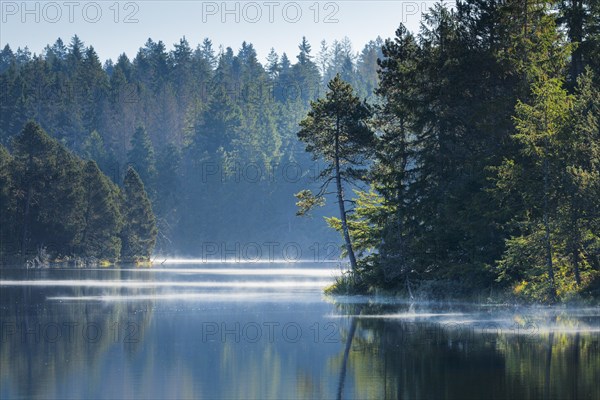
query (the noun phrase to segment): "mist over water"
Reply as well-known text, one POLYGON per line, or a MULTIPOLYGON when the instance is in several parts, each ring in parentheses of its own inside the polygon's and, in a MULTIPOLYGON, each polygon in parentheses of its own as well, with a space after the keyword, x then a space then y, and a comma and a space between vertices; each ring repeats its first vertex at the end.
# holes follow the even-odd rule
POLYGON ((341 398, 571 398, 594 399, 600 397, 600 310, 595 308, 489 306, 455 303, 416 302, 383 296, 325 296, 322 291, 341 273, 337 263, 213 263, 184 260, 172 260, 147 268, 46 269, 40 270, 7 269, 0 271, 1 309, 1 365, 12 365, 0 371, 1 398, 122 398, 124 393, 130 398, 248 398, 252 399, 325 398, 341 398))

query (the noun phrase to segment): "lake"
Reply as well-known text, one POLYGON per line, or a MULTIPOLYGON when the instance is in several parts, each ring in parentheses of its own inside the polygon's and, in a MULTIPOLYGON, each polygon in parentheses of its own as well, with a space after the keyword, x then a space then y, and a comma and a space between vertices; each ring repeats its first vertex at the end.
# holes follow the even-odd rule
POLYGON ((327 297, 322 291, 340 271, 335 264, 287 263, 214 264, 181 261, 156 265, 152 268, 42 269, 38 270, 6 269, 0 271, 1 340, 0 347, 0 398, 49 399, 201 398, 206 399, 385 399, 568 399, 600 399, 600 308, 526 307, 411 302, 385 297, 327 297))

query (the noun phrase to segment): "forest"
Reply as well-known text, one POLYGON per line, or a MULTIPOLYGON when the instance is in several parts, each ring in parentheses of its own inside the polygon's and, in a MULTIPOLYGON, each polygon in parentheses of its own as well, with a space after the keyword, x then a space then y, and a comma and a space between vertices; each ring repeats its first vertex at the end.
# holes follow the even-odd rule
POLYGON ((69 261, 77 264, 94 265, 120 260, 126 262, 149 261, 155 244, 157 231, 155 217, 141 178, 133 167, 129 167, 120 188, 99 170, 95 160, 84 160, 74 155, 55 139, 51 137, 35 122, 29 121, 12 141, 13 154, 9 154, 5 147, 0 147, 0 157, 2 190, 0 196, 3 205, 2 222, 3 263, 25 261, 29 267, 45 267, 51 260, 69 261))
POLYGON ((272 50, 263 64, 250 43, 244 42, 236 53, 231 47, 215 49, 207 38, 194 50, 184 37, 169 50, 163 42, 149 39, 132 60, 126 55, 102 63, 93 48, 74 35, 67 45, 60 38, 38 55, 6 45, 0 53, 0 171, 2 206, 1 257, 49 252, 52 258, 93 257, 102 260, 148 260, 153 253, 197 256, 207 243, 294 242, 306 248, 342 239, 341 255, 348 258, 349 269, 329 291, 336 293, 370 293, 380 289, 412 296, 421 292, 433 297, 510 296, 528 301, 550 302, 600 298, 600 3, 589 0, 459 0, 454 7, 437 3, 423 17, 419 32, 409 32, 401 23, 392 39, 375 38, 357 53, 348 39, 320 43, 316 50, 303 37, 296 58, 272 50))
POLYGON ((60 38, 40 55, 31 55, 27 49, 12 50, 8 45, 0 52, 0 85, 3 94, 0 121, 0 143, 10 149, 12 141, 28 120, 34 120, 60 143, 82 159, 95 161, 102 172, 120 185, 129 166, 133 166, 142 180, 151 202, 158 229, 155 254, 200 257, 215 246, 231 250, 254 241, 268 254, 268 248, 278 247, 275 257, 281 259, 281 248, 287 243, 303 250, 303 258, 320 261, 324 259, 336 260, 340 254, 332 248, 338 239, 320 219, 304 220, 296 218, 293 194, 312 181, 319 169, 296 138, 298 123, 308 109, 310 100, 317 99, 324 83, 338 71, 366 96, 373 93, 377 78, 377 60, 381 55, 382 40, 377 38, 356 55, 348 38, 329 44, 322 42, 319 52, 303 39, 293 63, 288 56, 271 51, 264 66, 259 62, 253 46, 245 41, 235 55, 231 48, 214 49, 211 41, 207 38, 194 50, 184 37, 169 51, 163 42, 149 39, 131 61, 124 53, 114 64, 110 59, 102 64, 93 48, 74 36, 67 45, 60 38))
MULTIPOLYGON (((329 218, 329 224, 343 234, 352 268, 330 291, 365 291, 374 288, 400 289, 412 298, 411 286, 434 296, 493 296, 493 290, 532 301, 551 302, 598 296, 600 286, 600 123, 600 5, 596 2, 573 1, 497 2, 463 1, 452 12, 439 3, 425 16, 419 33, 415 36, 400 25, 395 38, 384 42, 375 105, 361 104, 348 85, 332 80, 327 97, 313 104, 299 135, 313 154, 328 160, 336 169, 329 175, 351 183, 359 179, 369 183, 370 190, 356 191, 354 198, 346 198, 339 189, 340 218, 329 218), (347 202, 352 212, 343 209, 347 202)), ((304 192, 299 196, 302 213, 320 202, 321 193, 304 192)))

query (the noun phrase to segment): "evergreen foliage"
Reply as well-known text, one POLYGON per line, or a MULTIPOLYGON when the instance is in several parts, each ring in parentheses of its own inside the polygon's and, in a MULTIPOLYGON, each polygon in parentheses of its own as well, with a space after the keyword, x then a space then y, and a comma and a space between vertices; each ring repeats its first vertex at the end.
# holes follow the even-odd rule
MULTIPOLYGON (((353 242, 374 250, 359 261, 362 287, 387 287, 402 290, 413 282, 431 287, 431 282, 454 289, 454 296, 466 296, 492 289, 510 289, 515 296, 548 303, 597 292, 600 274, 598 262, 598 146, 597 78, 590 68, 594 61, 598 9, 584 2, 496 1, 460 0, 454 12, 437 3, 424 17, 419 35, 415 37, 401 25, 394 39, 385 41, 379 74, 378 103, 374 121, 378 133, 370 179, 377 201, 367 201, 366 193, 358 193, 357 216, 350 230, 353 242)), ((338 230, 340 222, 332 220, 338 230)))
POLYGON ((335 183, 335 193, 339 209, 341 231, 344 237, 346 252, 350 260, 352 269, 356 271, 357 265, 348 227, 346 205, 347 199, 344 193, 344 186, 365 178, 365 169, 359 167, 364 166, 369 157, 369 153, 373 146, 374 136, 367 122, 371 116, 371 111, 369 106, 354 95, 352 86, 342 80, 339 73, 328 85, 328 91, 325 98, 311 103, 311 109, 305 119, 300 122, 301 129, 298 134, 299 139, 306 144, 306 151, 312 153, 314 160, 323 159, 325 166, 318 178, 323 182, 320 189, 316 195, 311 195, 308 191, 303 191, 296 195, 299 199, 299 215, 302 215, 319 203, 319 199, 326 195, 331 182, 335 183))
POLYGON ((150 201, 145 191, 143 182, 133 167, 129 167, 126 173, 124 180, 122 194, 122 214, 126 224, 121 232, 122 250, 122 260, 130 262, 148 260, 152 253, 156 240, 157 231, 155 218, 152 210, 150 201))
POLYGON ((126 181, 123 200, 120 189, 99 169, 95 161, 83 161, 50 136, 35 122, 29 121, 12 141, 12 154, 4 147, 0 147, 0 173, 2 209, 2 221, 0 249, 2 262, 30 261, 45 253, 52 260, 81 260, 85 263, 93 263, 103 260, 115 262, 121 259, 121 236, 127 238, 126 256, 128 261, 148 258, 153 250, 155 239, 154 217, 146 194, 137 174, 126 181))

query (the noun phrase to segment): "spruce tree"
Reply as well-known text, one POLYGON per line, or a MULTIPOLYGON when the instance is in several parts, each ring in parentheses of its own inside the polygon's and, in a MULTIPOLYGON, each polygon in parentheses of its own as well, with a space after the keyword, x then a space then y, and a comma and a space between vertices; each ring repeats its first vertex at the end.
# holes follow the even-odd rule
POLYGON ((17 221, 20 253, 23 258, 28 252, 34 250, 37 244, 41 242, 43 238, 35 228, 39 226, 40 214, 40 209, 43 203, 44 195, 47 190, 56 167, 55 141, 47 135, 43 129, 33 121, 29 121, 23 128, 20 134, 15 137, 12 144, 14 161, 14 183, 18 191, 16 217, 17 221))
POLYGON ((518 146, 517 153, 507 157, 499 170, 497 188, 502 195, 512 194, 518 205, 513 210, 512 224, 516 227, 515 232, 507 242, 507 248, 499 264, 502 277, 511 276, 531 283, 532 296, 537 296, 546 301, 556 301, 558 293, 556 275, 559 252, 557 252, 560 207, 563 202, 561 177, 566 173, 564 160, 559 155, 563 146, 560 138, 568 123, 569 113, 573 106, 573 99, 564 86, 565 82, 565 72, 570 49, 557 29, 554 18, 549 12, 549 2, 531 4, 526 1, 525 6, 529 16, 530 28, 515 36, 516 46, 528 51, 515 58, 516 65, 530 83, 528 99, 517 103, 515 110, 515 131, 512 137, 518 146))
POLYGON ((570 262, 576 283, 580 289, 585 280, 600 279, 600 204, 598 200, 600 196, 600 89, 593 83, 594 75, 588 66, 585 71, 579 76, 574 98, 572 112, 566 127, 559 137, 561 144, 561 158, 564 165, 562 192, 563 199, 560 210, 561 220, 560 235, 564 238, 566 257, 570 262), (586 270, 596 271, 587 279, 583 275, 586 270))
POLYGON ((78 254, 87 257, 94 257, 99 259, 116 260, 120 257, 121 243, 119 236, 122 226, 118 189, 100 170, 95 162, 90 160, 85 163, 83 174, 83 179, 85 191, 84 220, 84 227, 78 247, 78 254))
POLYGON ((203 59, 207 62, 211 69, 216 68, 218 59, 216 58, 211 39, 205 38, 202 43, 200 50, 200 54, 203 59))
POLYGON ((280 68, 279 57, 274 48, 271 48, 269 53, 267 57, 267 62, 266 69, 268 73, 270 78, 274 80, 278 75, 280 71, 280 68))
POLYGON ((32 121, 27 123, 20 134, 13 139, 14 159, 14 184, 17 195, 16 221, 19 232, 21 255, 25 256, 29 253, 38 251, 40 247, 46 247, 50 255, 56 257, 73 255, 83 227, 83 209, 82 162, 64 147, 46 134, 39 125, 32 121))
POLYGON ((157 247, 160 252, 167 250, 171 244, 173 231, 178 227, 178 207, 181 203, 184 195, 182 191, 181 178, 181 162, 182 158, 181 153, 176 146, 169 144, 159 152, 157 162, 157 172, 156 185, 157 189, 155 207, 157 220, 158 236, 157 247))
POLYGON ((121 232, 122 249, 121 253, 123 262, 133 262, 149 260, 155 245, 157 233, 156 222, 149 199, 144 188, 144 184, 133 167, 129 167, 126 173, 123 185, 122 195, 121 212, 124 222, 124 226, 121 232))
POLYGON ((129 165, 132 166, 139 175, 151 198, 153 197, 154 189, 154 182, 156 175, 156 162, 154 148, 149 136, 146 130, 143 126, 139 126, 135 131, 131 139, 130 145, 130 149, 127 155, 129 165))
POLYGON ((18 248, 15 240, 16 216, 16 200, 14 195, 13 178, 13 163, 12 158, 8 151, 4 146, 0 145, 0 204, 2 205, 0 208, 0 260, 7 260, 15 256, 18 248))
POLYGON ((84 164, 82 160, 77 157, 62 145, 58 144, 55 148, 56 165, 51 175, 50 181, 43 193, 44 202, 40 206, 40 221, 39 228, 43 227, 42 234, 46 239, 43 243, 50 243, 48 251, 53 254, 52 247, 57 256, 66 256, 75 255, 77 246, 81 239, 84 223, 83 213, 84 209, 84 203, 83 168, 84 164))
MULTIPOLYGON (((304 36, 301 43, 299 46, 300 53, 297 55, 298 63, 294 64, 291 69, 293 79, 296 86, 300 91, 300 97, 304 102, 306 104, 318 97, 319 93, 321 78, 318 67, 312 60, 311 51, 311 47, 304 36)), ((282 59, 282 71, 284 62, 282 59)))
MULTIPOLYGON (((512 182, 500 184, 516 185, 516 189, 523 202, 526 217, 522 222, 523 240, 531 240, 532 248, 538 248, 539 257, 531 260, 532 268, 544 265, 548 283, 548 292, 551 300, 556 296, 554 241, 553 237, 556 227, 557 186, 559 183, 556 179, 558 170, 562 169, 556 157, 557 137, 566 122, 571 101, 562 87, 562 82, 556 78, 541 81, 533 86, 533 104, 519 103, 517 107, 516 127, 518 132, 514 136, 522 145, 522 159, 507 162, 501 180, 511 179, 512 182), (518 179, 513 175, 517 172, 508 172, 514 169, 519 172, 518 179), (539 246, 534 246, 534 241, 539 241, 539 246)), ((508 252, 515 242, 513 238, 509 243, 508 252)))
POLYGON ((113 163, 104 144, 104 140, 97 130, 93 130, 90 134, 84 141, 83 148, 83 158, 87 160, 94 160, 102 172, 109 175, 112 171, 113 163))
POLYGON ((396 32, 396 39, 387 39, 382 49, 384 57, 378 61, 380 69, 379 77, 380 85, 376 92, 382 104, 376 108, 375 124, 382 133, 378 138, 374 163, 370 171, 374 186, 383 197, 384 203, 389 209, 385 220, 381 221, 382 227, 379 249, 379 256, 385 278, 389 280, 400 275, 405 275, 415 267, 407 261, 410 259, 408 242, 416 233, 411 224, 412 219, 411 206, 414 202, 409 188, 415 177, 414 158, 414 144, 412 140, 417 129, 415 113, 417 109, 419 90, 417 78, 418 66, 418 45, 414 37, 402 24, 396 32))

